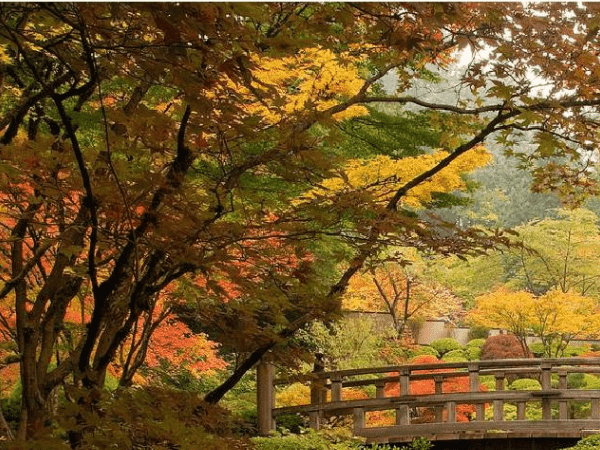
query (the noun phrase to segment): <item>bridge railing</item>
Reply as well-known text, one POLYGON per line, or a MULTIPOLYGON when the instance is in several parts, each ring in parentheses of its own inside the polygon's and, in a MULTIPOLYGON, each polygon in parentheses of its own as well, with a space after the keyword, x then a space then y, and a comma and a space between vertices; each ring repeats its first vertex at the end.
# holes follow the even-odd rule
POLYGON ((390 433, 407 438, 418 435, 475 432, 510 429, 523 431, 549 428, 548 421, 553 421, 551 427, 560 424, 559 430, 569 433, 591 427, 600 428, 600 390, 569 389, 567 381, 568 374, 577 373, 600 374, 600 359, 586 358, 558 358, 554 359, 522 359, 421 364, 354 369, 326 372, 318 365, 312 373, 302 377, 273 379, 273 371, 266 362, 258 369, 259 431, 264 434, 274 428, 277 417, 283 414, 300 413, 309 415, 311 427, 319 428, 324 418, 331 416, 351 415, 354 419, 354 434, 375 437, 390 433), (275 407, 275 388, 301 381, 310 385, 311 403, 295 406, 275 407), (369 427, 365 418, 369 412, 395 410, 395 425, 388 427, 369 427), (511 391, 505 390, 505 379, 534 378, 540 381, 541 390, 527 390, 511 391), (374 385, 375 397, 359 400, 346 400, 344 394, 347 389, 374 385), (569 404, 585 402, 589 405, 589 416, 584 420, 569 415, 569 404), (433 392, 419 395, 411 391, 412 382, 428 380, 433 386, 433 392), (541 421, 526 420, 526 406, 533 403, 541 405, 541 421), (459 422, 456 409, 461 405, 469 405, 474 413, 468 422, 459 422), (453 384, 445 382, 459 376, 467 387, 458 392, 445 392, 453 384), (481 389, 481 377, 492 375, 495 380, 495 391, 486 391, 481 389), (516 420, 505 420, 504 404, 516 405, 516 420), (427 423, 420 423, 419 411, 433 411, 427 423), (386 394, 386 386, 397 385, 398 396, 386 394))

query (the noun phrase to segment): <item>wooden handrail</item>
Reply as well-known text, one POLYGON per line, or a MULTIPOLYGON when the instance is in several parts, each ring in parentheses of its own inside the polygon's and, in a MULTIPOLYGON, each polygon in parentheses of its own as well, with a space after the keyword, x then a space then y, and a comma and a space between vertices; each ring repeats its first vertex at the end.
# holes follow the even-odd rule
MULTIPOLYGON (((496 423, 505 423, 503 409, 507 402, 517 405, 517 422, 525 422, 525 405, 532 402, 541 403, 543 421, 552 420, 552 406, 558 403, 558 420, 572 425, 561 425, 563 429, 570 430, 580 426, 580 421, 568 417, 568 402, 591 402, 591 421, 597 421, 592 425, 600 429, 600 390, 567 389, 567 375, 573 373, 600 374, 600 359, 580 358, 555 358, 551 359, 518 359, 422 364, 341 370, 325 372, 320 365, 309 375, 271 380, 270 388, 299 381, 311 384, 311 403, 306 405, 271 408, 270 414, 273 419, 283 414, 296 413, 308 414, 311 418, 311 426, 318 428, 324 416, 351 414, 355 417, 355 433, 364 434, 365 413, 369 411, 396 410, 396 426, 394 433, 416 425, 411 423, 410 412, 421 408, 429 408, 435 412, 436 425, 453 424, 457 421, 456 409, 458 405, 474 405, 476 409, 475 422, 496 423), (522 391, 503 390, 506 377, 524 376, 537 378, 543 390, 522 391), (376 386, 376 397, 360 400, 343 400, 343 389, 369 385, 376 386), (435 393, 414 395, 410 391, 410 383, 419 380, 434 380, 435 393), (468 392, 444 392, 445 381, 457 377, 468 378, 468 392), (480 392, 480 377, 491 374, 496 380, 496 391, 480 392), (400 386, 400 396, 385 397, 384 387, 392 382, 400 386), (493 420, 484 420, 486 404, 493 408, 493 420), (558 374, 558 386, 552 387, 552 374, 558 374)), ((273 393, 269 396, 262 396, 263 400, 275 398, 273 393)), ((461 424, 461 428, 470 429, 468 425, 461 424)), ((482 429, 480 425, 474 426, 474 430, 482 429)), ((263 382, 258 385, 264 387, 267 383, 263 382)), ((261 423, 269 423, 265 418, 261 423)))

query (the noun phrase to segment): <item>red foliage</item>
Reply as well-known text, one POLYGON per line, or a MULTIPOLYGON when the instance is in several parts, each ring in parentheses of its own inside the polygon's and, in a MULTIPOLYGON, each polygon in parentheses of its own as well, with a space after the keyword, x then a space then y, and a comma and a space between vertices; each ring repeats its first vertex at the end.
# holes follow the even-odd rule
MULTIPOLYGON (((442 384, 442 393, 470 392, 469 376, 459 376, 461 377, 445 378, 442 384)), ((410 382, 410 395, 429 395, 435 393, 435 383, 433 379, 427 379, 425 380, 414 380, 410 382)), ((457 422, 466 422, 470 421, 474 414, 476 409, 475 405, 463 404, 456 405, 456 418, 457 422)), ((412 364, 438 364, 442 362, 432 355, 421 355, 414 358, 412 364)), ((430 423, 435 421, 435 411, 431 408, 423 408, 418 419, 419 422, 430 423)), ((399 383, 388 383, 384 389, 386 396, 399 396, 399 383)), ((415 370, 412 374, 422 374, 445 373, 452 370, 446 369, 428 369, 426 370, 415 370)), ((486 391, 485 386, 480 386, 480 391, 486 391)), ((393 376, 399 375, 394 372, 393 376)), ((444 412, 445 417, 448 413, 444 412)))
POLYGON ((481 359, 484 360, 521 358, 525 358, 528 356, 524 351, 517 337, 510 334, 502 334, 500 335, 492 336, 487 339, 482 347, 482 352, 481 359))

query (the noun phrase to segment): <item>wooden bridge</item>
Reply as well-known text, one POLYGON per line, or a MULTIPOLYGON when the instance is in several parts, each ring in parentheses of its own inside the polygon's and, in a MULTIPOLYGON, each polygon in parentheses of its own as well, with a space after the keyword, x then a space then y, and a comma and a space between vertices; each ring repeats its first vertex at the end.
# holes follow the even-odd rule
POLYGON ((511 438, 580 438, 586 435, 600 432, 600 389, 593 390, 572 388, 567 381, 573 379, 573 374, 585 374, 600 375, 600 359, 586 358, 559 358, 555 359, 522 359, 425 364, 356 369, 326 372, 316 365, 315 371, 307 376, 283 379, 273 379, 274 367, 262 361, 257 370, 259 430, 263 435, 275 428, 277 416, 300 413, 309 417, 310 426, 318 429, 327 418, 347 416, 353 419, 354 435, 365 437, 368 443, 395 443, 406 442, 421 436, 436 441, 511 438), (310 385, 311 403, 298 406, 275 407, 275 389, 293 382, 304 382, 310 385), (507 381, 521 378, 537 379, 542 388, 534 390, 506 390, 507 381), (372 398, 346 400, 348 388, 374 386, 372 398), (376 411, 392 411, 392 423, 386 426, 370 423, 369 416, 376 411), (426 381, 430 384, 433 392, 419 395, 414 393, 415 381, 426 381), (463 387, 459 393, 451 379, 461 379, 463 387), (482 384, 484 379, 488 385, 491 378, 496 390, 485 388, 482 384), (537 418, 525 412, 534 408, 537 412, 537 418), (394 387, 396 395, 385 395, 394 387))

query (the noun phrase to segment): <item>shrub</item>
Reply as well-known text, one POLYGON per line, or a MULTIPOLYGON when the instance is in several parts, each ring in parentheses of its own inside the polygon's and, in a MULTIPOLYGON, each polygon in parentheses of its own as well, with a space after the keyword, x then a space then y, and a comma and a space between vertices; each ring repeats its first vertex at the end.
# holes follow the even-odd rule
POLYGON ((578 373, 567 374, 567 384, 568 388, 575 389, 600 389, 600 379, 597 377, 590 374, 578 373))
POLYGON ((467 347, 464 351, 468 360, 472 361, 481 359, 482 350, 480 348, 472 346, 473 347, 467 347))
POLYGON ((451 351, 461 349, 462 347, 456 339, 450 338, 442 338, 434 341, 430 343, 430 346, 436 350, 440 356, 442 356, 451 351))
POLYGON ((522 390, 531 391, 542 390, 542 386, 541 386, 540 382, 534 379, 525 378, 521 378, 514 381, 510 384, 509 389, 512 390, 522 390))
POLYGON ((447 362, 465 362, 469 360, 465 351, 463 350, 453 350, 449 352, 448 352, 442 357, 442 361, 447 362))
POLYGON ((523 358, 527 356, 523 350, 519 341, 515 335, 503 334, 501 335, 492 336, 487 339, 482 347, 481 360, 505 359, 518 358, 523 358))
POLYGON ((183 449, 223 450, 244 448, 244 442, 233 435, 234 424, 228 412, 218 406, 206 404, 200 395, 187 392, 148 387, 118 390, 111 394, 104 392, 95 408, 82 407, 77 404, 70 403, 60 408, 57 417, 53 435, 43 435, 31 442, 32 448, 59 449, 69 450, 72 446, 65 442, 67 435, 75 440, 78 450, 88 450, 106 448, 133 449, 150 448, 154 450, 183 449))
POLYGON ((545 353, 545 349, 543 344, 539 342, 535 342, 528 345, 530 351, 533 355, 533 356, 537 358, 541 358, 543 357, 545 353))
POLYGON ((471 339, 466 345, 467 348, 481 348, 484 344, 486 340, 485 338, 478 338, 474 339, 471 339))
POLYGON ((568 357, 576 357, 581 356, 589 352, 590 348, 589 346, 569 346, 571 345, 567 346, 563 353, 563 356, 568 357))
POLYGON ((437 350, 430 346, 419 346, 419 347, 412 351, 412 355, 411 356, 412 358, 416 357, 420 355, 429 355, 433 356, 437 358, 439 357, 439 354, 437 350))
POLYGON ((251 438, 256 450, 357 450, 361 448, 362 439, 352 437, 349 431, 345 429, 325 430, 317 431, 310 429, 302 434, 290 434, 284 435, 280 433, 270 437, 259 437, 251 438))
POLYGON ((563 449, 564 450, 600 450, 600 434, 593 435, 587 436, 582 439, 574 446, 563 449))

